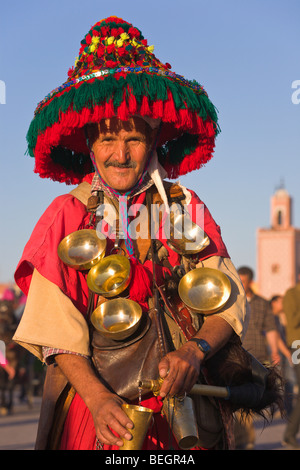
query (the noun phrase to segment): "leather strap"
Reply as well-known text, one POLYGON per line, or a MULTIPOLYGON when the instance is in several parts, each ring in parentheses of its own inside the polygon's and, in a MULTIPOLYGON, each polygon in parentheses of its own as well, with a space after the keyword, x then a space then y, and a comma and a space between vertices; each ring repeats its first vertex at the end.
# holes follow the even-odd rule
POLYGON ((191 315, 179 297, 177 293, 173 292, 170 296, 165 285, 161 285, 158 289, 161 296, 167 309, 187 340, 191 339, 197 332, 193 325, 191 315))
POLYGON ((161 357, 164 357, 170 349, 166 342, 166 336, 163 332, 163 328, 162 320, 161 309, 159 301, 159 292, 157 287, 156 278, 156 253, 154 249, 154 244, 153 240, 151 236, 150 223, 151 206, 152 200, 150 192, 146 192, 146 200, 148 212, 149 231, 150 245, 152 262, 153 280, 153 296, 155 313, 154 317, 156 324, 158 334, 159 344, 161 355, 161 357))

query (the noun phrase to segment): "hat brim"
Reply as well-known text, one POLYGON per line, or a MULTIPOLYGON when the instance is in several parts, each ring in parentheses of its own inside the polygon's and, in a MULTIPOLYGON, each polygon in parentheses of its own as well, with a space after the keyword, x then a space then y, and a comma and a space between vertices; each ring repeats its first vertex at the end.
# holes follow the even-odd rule
POLYGON ((116 116, 125 121, 136 114, 162 120, 162 128, 158 149, 159 160, 171 179, 200 168, 212 158, 216 136, 219 132, 216 110, 204 90, 197 91, 187 82, 183 84, 170 77, 156 75, 152 73, 134 73, 111 74, 80 82, 62 89, 55 93, 39 107, 27 133, 28 153, 35 158, 35 170, 41 177, 71 184, 78 184, 83 180, 84 176, 92 171, 84 130, 85 124, 98 122, 103 119, 116 116))

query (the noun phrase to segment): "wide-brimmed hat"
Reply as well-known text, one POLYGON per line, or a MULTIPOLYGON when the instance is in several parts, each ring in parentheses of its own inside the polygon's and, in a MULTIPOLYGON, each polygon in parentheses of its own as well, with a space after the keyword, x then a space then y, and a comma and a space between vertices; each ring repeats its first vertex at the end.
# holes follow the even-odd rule
POLYGON ((81 42, 79 54, 74 66, 69 70, 66 82, 51 92, 38 104, 27 135, 28 149, 29 155, 35 157, 35 170, 41 177, 77 185, 88 174, 94 171, 91 162, 84 129, 86 124, 98 122, 102 119, 116 116, 125 121, 135 115, 161 120, 162 126, 157 150, 159 161, 171 179, 200 168, 212 157, 215 144, 215 138, 219 131, 216 111, 203 88, 198 82, 188 80, 172 71, 170 64, 160 62, 153 53, 153 46, 149 46, 141 31, 122 19, 113 16, 96 23, 81 42))

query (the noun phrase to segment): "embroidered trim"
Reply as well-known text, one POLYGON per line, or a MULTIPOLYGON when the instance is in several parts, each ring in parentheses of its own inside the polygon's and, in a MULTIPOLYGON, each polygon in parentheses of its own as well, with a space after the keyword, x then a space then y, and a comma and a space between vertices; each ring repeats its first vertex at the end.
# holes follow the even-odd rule
POLYGON ((94 72, 66 82, 62 85, 56 88, 52 91, 40 102, 38 104, 36 108, 35 115, 45 103, 56 94, 70 87, 79 83, 103 76, 116 74, 119 73, 146 73, 164 76, 172 78, 184 85, 192 89, 200 94, 205 94, 207 97, 207 94, 203 87, 196 82, 190 81, 186 79, 182 76, 173 72, 155 67, 118 67, 116 68, 106 69, 94 72))

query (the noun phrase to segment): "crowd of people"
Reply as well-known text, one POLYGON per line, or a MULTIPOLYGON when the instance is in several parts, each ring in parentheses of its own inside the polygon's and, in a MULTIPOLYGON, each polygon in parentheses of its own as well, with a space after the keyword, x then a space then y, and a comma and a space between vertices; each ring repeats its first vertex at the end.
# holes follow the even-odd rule
POLYGON ((0 417, 5 416, 14 412, 14 406, 17 400, 26 404, 31 408, 33 404, 33 396, 41 395, 44 377, 44 366, 29 352, 13 341, 13 337, 23 313, 26 301, 24 294, 15 286, 10 286, 5 288, 0 297, 0 400, 0 417))
MULTIPOLYGON (((300 445, 296 438, 300 425, 300 383, 299 364, 295 364, 292 359, 293 351, 293 342, 299 338, 300 302, 300 276, 298 285, 290 289, 283 295, 275 295, 269 300, 262 297, 255 292, 254 283, 254 272, 249 266, 242 266, 238 270, 247 298, 250 308, 250 318, 248 328, 243 343, 243 347, 253 354, 263 364, 269 363, 279 368, 283 381, 283 395, 285 415, 288 423, 283 438, 282 443, 292 448, 299 449, 300 445)), ((237 420, 235 427, 235 438, 237 448, 246 449, 253 449, 255 445, 255 433, 253 419, 249 416, 243 421, 237 420)))

